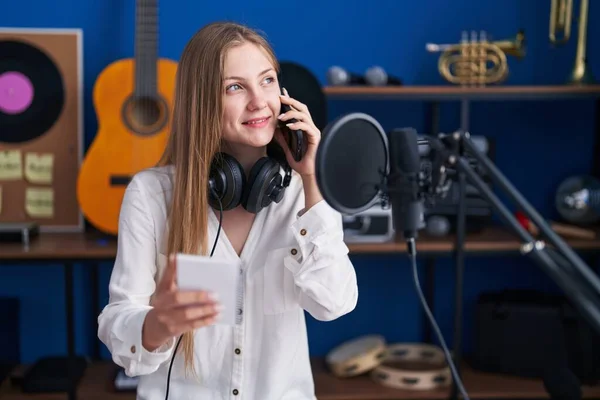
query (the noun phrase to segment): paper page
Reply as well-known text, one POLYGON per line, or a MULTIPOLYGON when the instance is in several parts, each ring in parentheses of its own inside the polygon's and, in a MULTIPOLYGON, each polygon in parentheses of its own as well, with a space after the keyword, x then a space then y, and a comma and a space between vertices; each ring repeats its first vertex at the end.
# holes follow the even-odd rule
POLYGON ((51 184, 53 180, 53 165, 54 155, 50 153, 44 154, 30 153, 26 153, 25 158, 25 177, 29 182, 37 184, 51 184))
POLYGON ((21 150, 0 150, 0 180, 18 180, 22 179, 23 175, 23 171, 21 154, 21 150))
POLYGON ((29 216, 36 218, 50 218, 54 216, 54 202, 53 189, 49 188, 26 188, 25 205, 25 209, 29 216))
POLYGON ((180 290, 204 290, 213 292, 218 296, 218 301, 223 307, 220 317, 216 324, 235 325, 236 321, 236 307, 239 273, 239 262, 211 257, 182 254, 178 254, 176 263, 177 275, 177 284, 180 290))

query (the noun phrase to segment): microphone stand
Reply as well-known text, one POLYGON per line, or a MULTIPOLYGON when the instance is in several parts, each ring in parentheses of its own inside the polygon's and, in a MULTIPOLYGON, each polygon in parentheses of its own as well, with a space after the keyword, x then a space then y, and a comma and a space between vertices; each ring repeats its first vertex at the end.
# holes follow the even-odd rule
MULTIPOLYGON (((456 307, 457 317, 455 321, 454 355, 457 371, 461 357, 462 318, 462 290, 464 267, 464 248, 466 225, 465 195, 467 178, 500 215, 503 221, 516 233, 523 243, 520 249, 521 253, 532 257, 563 291, 596 331, 600 334, 600 280, 585 263, 560 236, 555 233, 544 219, 510 182, 485 154, 477 149, 471 140, 469 132, 457 132, 450 135, 442 135, 438 138, 428 137, 429 146, 441 156, 445 164, 457 169, 460 196, 458 210, 455 258, 457 265, 456 276, 457 280, 456 307), (547 247, 544 241, 535 239, 519 222, 516 218, 475 171, 463 154, 466 149, 485 168, 493 182, 505 191, 508 195, 537 227, 553 248, 547 247)), ((452 399, 456 399, 458 394, 455 382, 452 388, 452 399)))

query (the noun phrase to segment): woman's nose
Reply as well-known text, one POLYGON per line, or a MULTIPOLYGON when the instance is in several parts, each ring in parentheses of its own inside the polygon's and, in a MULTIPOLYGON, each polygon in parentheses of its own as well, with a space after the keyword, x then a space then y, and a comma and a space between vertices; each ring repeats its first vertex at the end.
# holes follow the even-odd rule
POLYGON ((251 96, 250 100, 248 104, 248 109, 251 110, 255 110, 265 108, 267 104, 265 94, 261 92, 254 92, 251 96))

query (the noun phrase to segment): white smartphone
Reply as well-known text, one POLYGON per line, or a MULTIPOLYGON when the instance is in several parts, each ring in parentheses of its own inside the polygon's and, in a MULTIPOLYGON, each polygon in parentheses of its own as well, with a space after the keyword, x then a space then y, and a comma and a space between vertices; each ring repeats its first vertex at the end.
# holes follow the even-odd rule
POLYGON ((176 257, 177 283, 179 290, 192 290, 194 291, 203 290, 211 292, 215 294, 219 303, 223 306, 220 317, 216 324, 235 325, 236 321, 237 296, 240 276, 240 263, 233 260, 204 256, 177 253, 176 257))

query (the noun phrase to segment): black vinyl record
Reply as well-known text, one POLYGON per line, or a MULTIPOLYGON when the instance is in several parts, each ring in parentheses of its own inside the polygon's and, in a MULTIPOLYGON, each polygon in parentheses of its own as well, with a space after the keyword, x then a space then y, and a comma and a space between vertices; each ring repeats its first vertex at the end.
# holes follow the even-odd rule
POLYGON ((0 40, 0 142, 11 143, 22 143, 39 137, 46 133, 56 122, 64 106, 65 95, 64 84, 60 73, 57 67, 47 54, 32 45, 22 41, 12 40, 0 40))
POLYGON ((327 123, 327 99, 317 78, 306 68, 296 63, 285 61, 280 61, 280 65, 281 75, 280 73, 281 86, 285 88, 291 97, 299 101, 307 106, 314 122, 316 127, 322 131, 325 127, 327 123))

